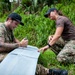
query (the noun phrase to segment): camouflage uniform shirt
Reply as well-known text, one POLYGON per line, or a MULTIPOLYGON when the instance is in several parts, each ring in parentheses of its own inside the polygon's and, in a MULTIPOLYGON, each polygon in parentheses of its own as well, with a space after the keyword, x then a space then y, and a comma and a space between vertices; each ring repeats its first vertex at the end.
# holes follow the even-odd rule
MULTIPOLYGON (((13 43, 14 41, 14 37, 13 32, 6 27, 4 23, 0 23, 0 42, 9 43, 13 43)), ((9 52, 0 52, 0 62, 3 60, 8 53, 9 52)))
POLYGON ((2 41, 6 43, 12 43, 14 40, 14 36, 12 31, 7 28, 6 27, 3 23, 0 23, 0 41, 2 41))

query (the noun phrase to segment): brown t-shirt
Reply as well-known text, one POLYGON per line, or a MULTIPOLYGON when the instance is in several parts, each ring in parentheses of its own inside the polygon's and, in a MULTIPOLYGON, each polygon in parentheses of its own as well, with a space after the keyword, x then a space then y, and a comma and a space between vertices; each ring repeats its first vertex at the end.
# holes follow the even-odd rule
POLYGON ((59 16, 56 21, 56 28, 60 26, 63 27, 64 27, 64 29, 61 36, 62 36, 63 39, 67 41, 70 40, 75 40, 75 27, 72 23, 68 18, 63 16, 59 16))

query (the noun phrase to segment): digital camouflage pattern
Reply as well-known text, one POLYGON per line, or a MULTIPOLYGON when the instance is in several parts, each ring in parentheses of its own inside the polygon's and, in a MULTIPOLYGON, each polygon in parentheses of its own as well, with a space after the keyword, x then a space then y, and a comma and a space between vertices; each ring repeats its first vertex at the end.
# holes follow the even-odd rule
POLYGON ((70 40, 69 43, 68 41, 64 47, 57 56, 58 61, 65 63, 75 63, 75 40, 70 40))
MULTIPOLYGON (((11 31, 5 27, 6 26, 2 23, 0 23, 0 42, 11 43, 13 43, 14 37, 12 31, 11 31)), ((3 52, 1 53, 0 51, 0 61, 2 61, 8 53, 7 52, 3 52)))
POLYGON ((0 41, 6 42, 9 43, 7 42, 12 43, 14 39, 14 36, 11 30, 7 29, 3 23, 0 23, 0 41))
POLYGON ((40 64, 37 64, 36 73, 35 75, 48 75, 49 71, 49 69, 45 67, 40 64))
POLYGON ((55 51, 53 52, 57 55, 57 59, 59 62, 66 63, 75 63, 75 40, 65 41, 61 38, 51 47, 52 51, 55 51))

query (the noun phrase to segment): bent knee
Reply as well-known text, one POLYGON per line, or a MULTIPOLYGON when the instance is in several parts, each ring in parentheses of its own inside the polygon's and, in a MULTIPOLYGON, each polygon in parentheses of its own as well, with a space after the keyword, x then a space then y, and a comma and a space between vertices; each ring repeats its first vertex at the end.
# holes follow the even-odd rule
POLYGON ((66 59, 62 54, 61 56, 59 55, 58 54, 57 59, 59 62, 63 62, 67 60, 66 59))

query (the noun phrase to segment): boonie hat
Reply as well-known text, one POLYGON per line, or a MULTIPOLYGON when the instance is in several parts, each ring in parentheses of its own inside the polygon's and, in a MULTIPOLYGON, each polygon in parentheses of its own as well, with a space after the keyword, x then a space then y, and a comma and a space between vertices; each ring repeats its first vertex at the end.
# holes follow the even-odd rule
POLYGON ((44 16, 47 18, 50 13, 55 10, 58 11, 56 8, 50 8, 46 13, 44 16))
POLYGON ((15 13, 12 13, 8 15, 8 18, 11 18, 17 21, 23 26, 25 24, 21 22, 22 18, 19 14, 15 13))

